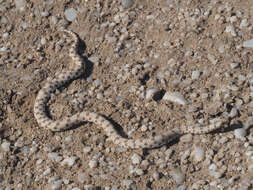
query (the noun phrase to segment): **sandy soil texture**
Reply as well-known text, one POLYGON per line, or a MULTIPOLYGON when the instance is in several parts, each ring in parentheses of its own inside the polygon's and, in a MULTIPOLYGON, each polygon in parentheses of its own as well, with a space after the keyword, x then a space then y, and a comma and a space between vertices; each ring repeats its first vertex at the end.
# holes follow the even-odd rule
POLYGON ((0 0, 0 190, 55 189, 78 190, 89 189, 100 190, 143 189, 166 190, 170 189, 183 190, 248 190, 253 189, 253 49, 248 41, 253 39, 253 0, 232 0, 228 1, 210 0, 90 0, 0 0), (79 35, 82 42, 80 53, 84 58, 87 69, 81 77, 57 89, 48 102, 47 107, 48 114, 55 120, 86 110, 103 114, 126 136, 133 138, 148 137, 189 125, 193 126, 206 125, 221 116, 227 118, 227 123, 220 129, 209 134, 197 135, 187 134, 166 145, 156 149, 126 149, 113 144, 99 127, 92 123, 85 122, 79 127, 62 132, 55 132, 39 127, 33 115, 33 107, 36 96, 48 78, 54 78, 55 74, 72 67, 73 63, 68 54, 71 41, 61 30, 64 29, 73 30, 79 35))

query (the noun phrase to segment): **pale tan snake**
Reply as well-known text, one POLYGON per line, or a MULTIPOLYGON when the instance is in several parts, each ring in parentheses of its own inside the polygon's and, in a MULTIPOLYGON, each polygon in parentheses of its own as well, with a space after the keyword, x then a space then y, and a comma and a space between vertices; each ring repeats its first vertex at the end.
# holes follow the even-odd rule
POLYGON ((179 136, 187 133, 198 134, 202 134, 210 132, 214 130, 222 127, 225 123, 224 119, 219 118, 214 122, 206 126, 201 127, 191 126, 180 126, 180 131, 175 132, 173 131, 164 134, 146 138, 136 139, 130 139, 124 138, 118 134, 113 125, 106 119, 98 113, 93 113, 88 111, 84 111, 76 114, 70 117, 66 117, 61 120, 52 120, 47 114, 45 110, 48 101, 51 95, 55 90, 71 80, 80 76, 85 70, 85 65, 83 60, 77 51, 79 43, 79 39, 76 33, 71 31, 63 30, 67 33, 73 38, 73 43, 70 49, 69 55, 72 59, 74 63, 74 68, 56 75, 54 79, 47 81, 45 85, 39 92, 36 98, 34 105, 34 115, 40 127, 49 129, 53 131, 62 131, 70 128, 74 125, 86 121, 93 122, 98 126, 102 127, 109 139, 110 140, 117 145, 132 149, 141 148, 153 148, 158 147, 169 142, 173 140, 179 136))

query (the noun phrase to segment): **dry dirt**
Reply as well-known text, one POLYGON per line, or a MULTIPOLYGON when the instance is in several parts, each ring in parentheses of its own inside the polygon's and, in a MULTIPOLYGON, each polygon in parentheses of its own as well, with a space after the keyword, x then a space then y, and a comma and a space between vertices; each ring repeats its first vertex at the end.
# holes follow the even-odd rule
POLYGON ((108 190, 125 189, 220 189, 253 189, 253 130, 251 126, 253 122, 253 48, 242 47, 243 42, 253 38, 253 0, 232 0, 228 1, 190 0, 145 0, 135 1, 130 7, 124 7, 121 1, 111 0, 31 0, 0 0, 0 143, 0 190, 23 189, 104 189, 108 190), (62 132, 53 132, 39 127, 33 115, 33 105, 37 94, 49 77, 53 78, 55 73, 71 67, 71 60, 67 54, 71 43, 66 36, 59 31, 64 28, 75 31, 83 41, 80 51, 86 61, 87 68, 84 75, 57 90, 47 104, 49 113, 54 120, 85 110, 94 111, 104 115, 127 135, 135 138, 161 133, 186 125, 207 124, 211 119, 224 115, 228 120, 225 128, 206 135, 186 135, 167 145, 153 150, 128 150, 114 145, 99 127, 91 123, 84 123, 80 127, 62 132), (187 107, 164 99, 165 92, 179 92, 188 103, 187 107), (75 8, 77 15, 72 22, 66 20, 64 13, 68 8, 75 8), (155 93, 150 99, 145 96, 154 88, 155 93))

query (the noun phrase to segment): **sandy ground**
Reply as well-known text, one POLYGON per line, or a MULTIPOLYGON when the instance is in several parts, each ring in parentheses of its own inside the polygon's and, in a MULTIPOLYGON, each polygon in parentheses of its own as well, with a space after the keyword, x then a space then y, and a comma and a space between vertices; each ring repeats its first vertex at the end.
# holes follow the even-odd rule
POLYGON ((119 189, 175 189, 179 190, 192 189, 218 190, 233 189, 248 190, 253 189, 253 128, 248 126, 253 125, 253 63, 252 48, 243 48, 243 42, 253 38, 253 0, 210 1, 206 0, 133 1, 99 0, 47 0, 43 1, 7 0, 0 0, 0 145, 0 190, 23 189, 69 189, 73 190, 92 189, 114 190, 119 189), (86 110, 97 112, 106 116, 119 128, 123 129, 125 134, 134 138, 143 136, 147 137, 189 125, 205 124, 222 115, 228 119, 224 128, 209 134, 201 135, 187 134, 165 146, 150 150, 130 150, 115 146, 97 125, 90 123, 85 123, 77 128, 63 132, 53 132, 39 127, 33 115, 33 105, 37 94, 49 77, 53 78, 56 73, 71 67, 71 60, 68 55, 70 41, 60 30, 64 28, 74 30, 82 40, 80 51, 86 61, 87 69, 84 75, 57 90, 47 104, 52 119, 59 119, 86 110), (175 93, 188 105, 182 105, 164 98, 165 93, 175 93))

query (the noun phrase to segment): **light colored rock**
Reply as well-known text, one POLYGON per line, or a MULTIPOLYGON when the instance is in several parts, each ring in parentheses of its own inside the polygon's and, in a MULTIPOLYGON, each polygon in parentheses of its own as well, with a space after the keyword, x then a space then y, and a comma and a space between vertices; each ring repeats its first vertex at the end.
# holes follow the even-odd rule
POLYGON ((89 163, 89 167, 91 168, 95 168, 99 165, 98 164, 97 160, 90 160, 89 163))
POLYGON ((10 143, 8 142, 4 142, 1 144, 1 148, 6 152, 10 151, 10 143))
POLYGON ((235 130, 234 129, 234 133, 235 137, 239 139, 244 141, 245 139, 246 134, 247 134, 245 129, 244 128, 240 128, 235 130))
POLYGON ((194 149, 191 154, 191 155, 196 162, 200 162, 200 161, 204 160, 205 154, 205 149, 201 147, 196 146, 195 148, 194 146, 194 149))
POLYGON ((192 77, 191 75, 192 80, 196 80, 199 79, 200 75, 200 71, 197 70, 192 72, 192 77))
POLYGON ((131 158, 132 159, 132 163, 135 164, 140 164, 142 160, 141 156, 137 155, 139 154, 134 153, 131 158))
POLYGON ((62 180, 58 180, 54 182, 53 183, 51 187, 52 190, 57 190, 61 188, 63 181, 62 180))
POLYGON ((183 183, 184 179, 185 181, 185 176, 179 168, 175 168, 171 170, 170 173, 170 174, 174 180, 175 180, 177 184, 179 184, 183 183))
POLYGON ((187 103, 187 102, 183 96, 180 92, 166 92, 163 97, 162 99, 165 100, 169 101, 183 105, 186 105, 187 103))
POLYGON ((87 175, 84 173, 79 173, 77 177, 78 182, 83 183, 87 180, 87 175))
POLYGON ((77 159, 77 157, 73 156, 71 157, 65 158, 61 163, 62 166, 69 166, 69 167, 73 166, 75 162, 77 159))
POLYGON ((15 4, 16 8, 22 11, 25 10, 25 5, 26 5, 24 0, 15 0, 15 4))
POLYGON ((146 95, 146 99, 151 99, 154 95, 156 93, 159 91, 157 88, 153 88, 148 90, 147 89, 146 95))
POLYGON ((77 15, 77 11, 73 8, 69 8, 65 10, 64 13, 65 18, 70 22, 74 21, 76 19, 77 15))
POLYGON ((243 47, 252 48, 253 48, 253 39, 250 39, 250 40, 243 42, 243 47))
POLYGON ((134 3, 134 1, 132 0, 121 0, 121 3, 124 8, 130 8, 134 3))
POLYGON ((50 153, 48 153, 48 158, 54 160, 56 162, 58 162, 62 160, 63 159, 62 156, 59 156, 58 153, 52 152, 50 153))

